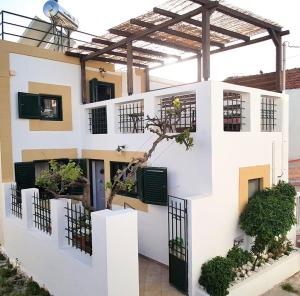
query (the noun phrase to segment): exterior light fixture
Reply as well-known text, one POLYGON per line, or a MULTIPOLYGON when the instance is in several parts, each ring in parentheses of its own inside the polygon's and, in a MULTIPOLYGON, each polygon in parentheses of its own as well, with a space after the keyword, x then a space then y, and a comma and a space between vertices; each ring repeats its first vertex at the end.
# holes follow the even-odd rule
POLYGON ((116 150, 117 152, 121 152, 125 149, 125 145, 118 145, 117 149, 116 150))

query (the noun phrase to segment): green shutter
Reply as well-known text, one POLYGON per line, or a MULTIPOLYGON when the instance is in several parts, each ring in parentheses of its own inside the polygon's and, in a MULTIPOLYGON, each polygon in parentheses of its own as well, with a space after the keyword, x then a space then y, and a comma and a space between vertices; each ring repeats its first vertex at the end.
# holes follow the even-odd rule
POLYGON ((39 96, 40 95, 27 93, 19 92, 18 95, 18 100, 19 118, 32 119, 40 119, 41 115, 40 99, 39 96))
POLYGON ((29 188, 34 188, 35 186, 35 164, 32 162, 17 162, 19 163, 15 163, 14 168, 15 166, 15 179, 17 186, 18 190, 29 188))
POLYGON ((142 168, 142 176, 141 178, 140 173, 138 173, 138 183, 142 177, 142 184, 139 187, 142 185, 142 195, 138 197, 145 203, 159 205, 167 205, 167 169, 165 168, 150 167, 142 168))
POLYGON ((90 98, 90 102, 97 102, 98 98, 97 97, 97 90, 98 80, 96 78, 89 80, 89 86, 90 98))

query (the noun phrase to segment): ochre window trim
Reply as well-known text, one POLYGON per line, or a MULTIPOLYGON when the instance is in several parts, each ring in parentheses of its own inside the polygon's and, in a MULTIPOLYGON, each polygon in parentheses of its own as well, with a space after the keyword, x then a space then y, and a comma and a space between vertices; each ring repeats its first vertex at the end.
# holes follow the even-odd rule
POLYGON ((239 214, 243 211, 245 207, 248 202, 248 181, 252 179, 256 179, 261 178, 262 180, 262 187, 265 188, 270 187, 270 165, 258 165, 260 166, 243 167, 239 169, 239 214))

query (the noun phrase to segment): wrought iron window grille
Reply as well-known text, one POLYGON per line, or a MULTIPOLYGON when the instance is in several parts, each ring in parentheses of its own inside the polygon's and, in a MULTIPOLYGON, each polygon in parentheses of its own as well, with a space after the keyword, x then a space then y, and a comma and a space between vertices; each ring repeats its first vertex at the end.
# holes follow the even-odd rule
POLYGON ((92 109, 89 111, 89 130, 91 134, 107 134, 107 114, 106 107, 102 107, 98 108, 92 109))
POLYGON ((262 97, 261 100, 261 131, 267 132, 271 132, 275 130, 276 126, 277 116, 276 118, 277 110, 277 106, 275 103, 275 98, 269 97, 262 97))
POLYGON ((120 105, 118 109, 119 113, 118 118, 119 116, 119 131, 122 133, 144 133, 144 108, 143 101, 139 101, 137 102, 122 104, 120 105))
POLYGON ((224 92, 223 97, 223 113, 224 127, 224 131, 240 132, 242 130, 242 126, 245 124, 244 121, 245 118, 244 113, 244 109, 245 111, 244 105, 245 101, 243 100, 241 95, 240 93, 232 92, 224 92))
POLYGON ((159 105, 160 109, 159 111, 161 120, 167 122, 168 128, 168 133, 182 132, 188 128, 191 132, 196 132, 196 93, 189 93, 191 94, 179 95, 174 96, 161 98, 159 105), (175 111, 175 106, 174 108, 173 102, 175 99, 179 99, 181 104, 181 117, 179 121, 177 117, 173 115, 175 111))

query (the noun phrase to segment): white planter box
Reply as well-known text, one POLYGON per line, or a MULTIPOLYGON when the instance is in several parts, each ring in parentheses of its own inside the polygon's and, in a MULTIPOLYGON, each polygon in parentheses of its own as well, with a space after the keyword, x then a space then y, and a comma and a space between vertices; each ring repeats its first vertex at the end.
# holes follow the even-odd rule
MULTIPOLYGON (((267 266, 260 270, 259 272, 255 273, 250 277, 235 285, 229 289, 229 296, 257 296, 262 294, 266 292, 281 282, 290 277, 296 273, 300 270, 300 251, 296 251, 285 257, 275 262, 271 266, 267 266)), ((195 295, 200 296, 209 296, 204 290, 199 287, 195 295)))

